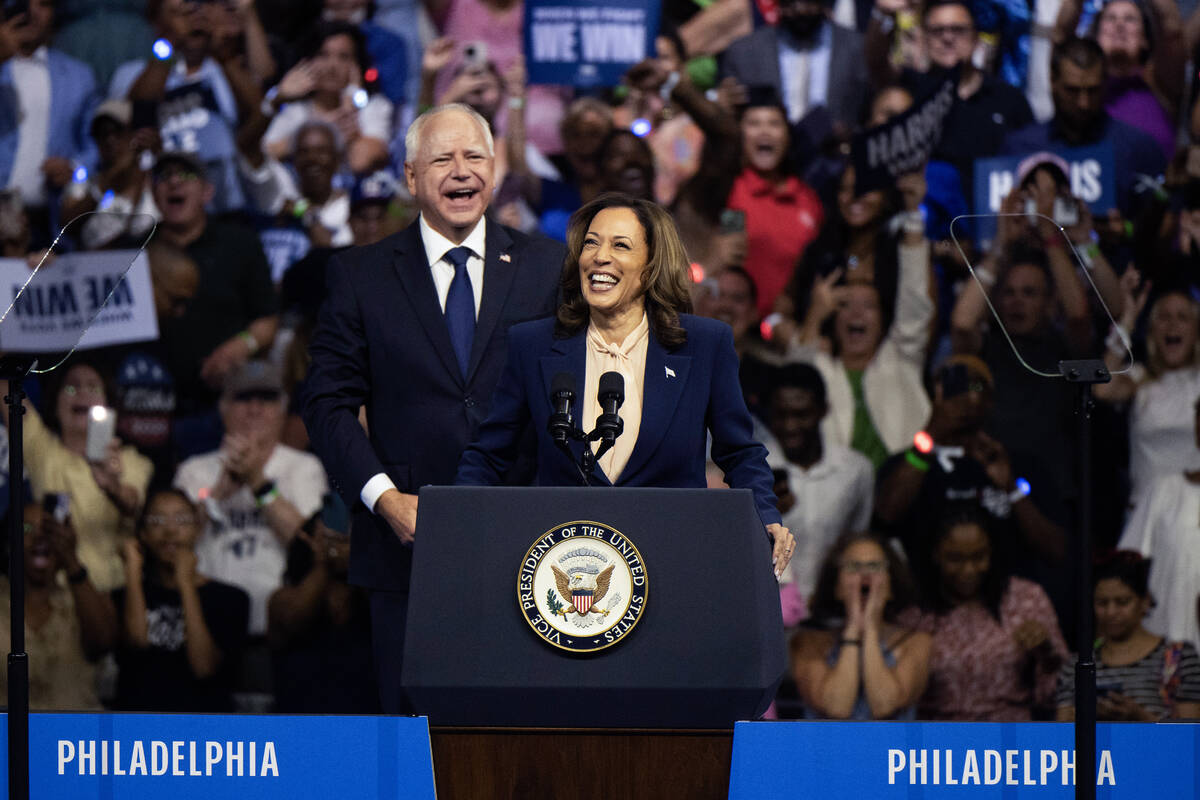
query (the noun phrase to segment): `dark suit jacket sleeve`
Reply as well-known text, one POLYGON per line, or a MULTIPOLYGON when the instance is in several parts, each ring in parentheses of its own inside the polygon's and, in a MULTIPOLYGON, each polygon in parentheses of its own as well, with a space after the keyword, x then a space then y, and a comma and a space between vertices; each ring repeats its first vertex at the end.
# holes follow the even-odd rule
POLYGON ((724 472, 727 481, 732 488, 747 488, 752 491, 756 508, 764 525, 781 522, 773 489, 773 475, 766 461, 767 449, 754 438, 753 422, 744 400, 738 377, 738 360, 730 328, 723 326, 715 349, 710 403, 706 422, 712 436, 711 458, 724 472))
POLYGON ((322 307, 310 347, 311 363, 304 392, 303 417, 315 452, 320 454, 335 488, 351 508, 358 501, 362 488, 371 477, 385 471, 358 420, 358 409, 367 402, 369 392, 367 346, 352 265, 335 256, 328 265, 328 297, 322 307))
POLYGON ((506 364, 492 397, 489 416, 482 424, 475 439, 462 454, 455 480, 455 485, 501 485, 521 452, 521 446, 527 439, 523 435, 531 416, 525 389, 525 375, 528 362, 536 362, 537 355, 528 336, 522 336, 522 326, 515 326, 509 330, 509 343, 506 364))

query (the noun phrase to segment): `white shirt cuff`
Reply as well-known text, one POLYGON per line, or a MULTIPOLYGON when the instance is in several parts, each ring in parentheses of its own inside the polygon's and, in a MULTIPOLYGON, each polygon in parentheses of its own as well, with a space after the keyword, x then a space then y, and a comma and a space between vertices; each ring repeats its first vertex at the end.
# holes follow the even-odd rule
POLYGON ((381 495, 387 490, 396 488, 393 482, 387 474, 381 472, 369 479, 360 492, 360 497, 367 508, 374 512, 376 503, 381 495))

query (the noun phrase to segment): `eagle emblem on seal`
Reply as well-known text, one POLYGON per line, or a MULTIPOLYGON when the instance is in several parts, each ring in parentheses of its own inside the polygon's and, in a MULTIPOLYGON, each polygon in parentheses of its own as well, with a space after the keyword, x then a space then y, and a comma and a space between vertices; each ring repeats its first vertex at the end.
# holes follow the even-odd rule
MULTIPOLYGON (((608 594, 613 571, 615 565, 610 565, 601 572, 590 566, 578 567, 566 572, 552 564, 552 569, 558 593, 569 602, 575 613, 579 615, 581 622, 590 613, 605 616, 609 611, 595 605, 608 594)), ((555 613, 566 619, 568 611, 564 609, 555 609, 555 613)))

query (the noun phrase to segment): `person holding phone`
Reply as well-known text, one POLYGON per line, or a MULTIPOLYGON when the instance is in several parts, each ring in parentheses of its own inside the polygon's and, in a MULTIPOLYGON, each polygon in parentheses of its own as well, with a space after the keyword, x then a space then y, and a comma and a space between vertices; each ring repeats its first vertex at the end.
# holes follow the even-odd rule
POLYGON ((847 532, 834 543, 823 561, 812 605, 812 625, 801 629, 791 641, 791 670, 809 717, 853 720, 914 719, 916 701, 925 687, 929 671, 930 636, 898 622, 898 614, 916 599, 915 590, 902 560, 884 540, 870 533, 847 532))
MULTIPOLYGON (((47 495, 45 503, 25 505, 23 526, 25 590, 25 633, 29 664, 29 707, 38 710, 100 710, 95 662, 113 648, 117 634, 117 613, 108 594, 98 591, 78 557, 78 537, 69 517, 65 515, 65 495, 47 495)), ((10 584, 7 576, 0 576, 0 641, 10 642, 10 584)), ((7 693, 7 671, 0 671, 0 697, 7 693)))
MULTIPOLYGON (((112 430, 98 431, 92 409, 107 409, 109 393, 100 372, 89 363, 78 360, 58 374, 57 388, 52 382, 48 392, 55 400, 45 421, 27 398, 23 423, 25 463, 34 497, 41 499, 52 492, 65 496, 71 519, 79 538, 79 558, 96 587, 105 592, 124 584, 124 572, 120 556, 120 538, 131 531, 153 472, 151 461, 112 435, 112 430), (89 454, 89 437, 93 446, 89 454)), ((0 414, 7 425, 7 406, 0 405, 0 414)))
MULTIPOLYGON (((1193 642, 1171 641, 1146 629, 1143 623, 1155 602, 1149 588, 1151 560, 1132 550, 1117 550, 1099 558, 1093 568, 1093 592, 1096 629, 1100 639, 1096 654, 1097 719, 1104 721, 1128 721, 1155 722, 1165 719, 1200 719, 1200 657, 1193 642)), ((1075 684, 1074 663, 1063 665, 1058 679, 1057 716, 1058 721, 1074 721, 1075 684)))

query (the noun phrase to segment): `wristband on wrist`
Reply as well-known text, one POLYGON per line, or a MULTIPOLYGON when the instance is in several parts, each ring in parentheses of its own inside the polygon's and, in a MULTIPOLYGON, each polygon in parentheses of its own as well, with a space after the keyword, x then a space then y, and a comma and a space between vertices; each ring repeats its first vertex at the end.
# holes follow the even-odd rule
POLYGON ((245 342, 248 347, 251 354, 257 353, 260 348, 260 344, 249 330, 243 330, 236 335, 245 342))
POLYGON ((974 267, 974 275, 981 285, 986 289, 992 288, 996 283, 996 276, 990 270, 983 266, 974 267))
POLYGON ((680 73, 677 71, 672 71, 667 77, 660 87, 659 92, 661 99, 665 102, 669 102, 671 94, 680 81, 680 73))
POLYGON ((912 449, 905 450, 905 461, 914 468, 922 472, 928 472, 930 465, 927 461, 923 459, 912 449))
POLYGON ((279 94, 279 86, 272 86, 265 94, 260 107, 261 112, 266 118, 274 117, 277 112, 275 104, 279 94))
POLYGON ((1114 322, 1106 339, 1106 348, 1116 356, 1124 357, 1128 354, 1130 347, 1128 334, 1119 322, 1114 322))
POLYGON ((525 106, 525 97, 510 96, 507 100, 507 106, 509 109, 518 111, 523 109, 525 106))
POLYGON ((279 492, 275 482, 269 480, 254 492, 256 508, 262 509, 279 497, 279 492))

